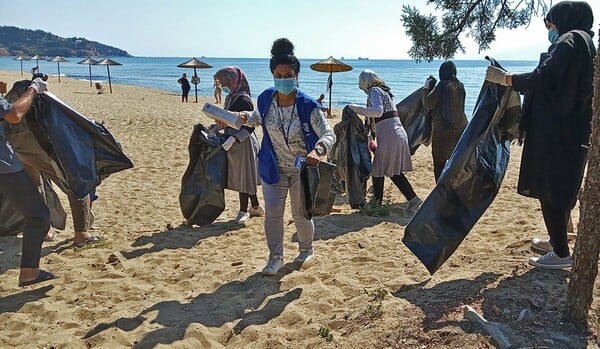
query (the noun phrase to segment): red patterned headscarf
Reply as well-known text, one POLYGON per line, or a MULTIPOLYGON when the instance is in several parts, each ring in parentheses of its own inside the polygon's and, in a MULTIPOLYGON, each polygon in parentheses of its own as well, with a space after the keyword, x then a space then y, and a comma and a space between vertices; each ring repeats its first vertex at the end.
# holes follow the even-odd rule
POLYGON ((214 76, 224 86, 228 87, 231 91, 225 98, 224 107, 225 109, 229 109, 233 104, 237 98, 243 95, 250 97, 251 95, 249 86, 248 81, 244 72, 239 67, 235 66, 229 66, 219 70, 214 76))

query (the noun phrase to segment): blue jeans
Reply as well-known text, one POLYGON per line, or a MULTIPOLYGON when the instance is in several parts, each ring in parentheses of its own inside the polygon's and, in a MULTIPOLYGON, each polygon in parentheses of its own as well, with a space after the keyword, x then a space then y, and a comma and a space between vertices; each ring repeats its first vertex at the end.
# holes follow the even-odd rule
POLYGON ((287 175, 280 172, 280 179, 279 183, 273 184, 262 183, 263 194, 265 203, 265 224, 264 222, 266 240, 270 252, 270 256, 279 256, 283 257, 284 223, 283 219, 287 195, 289 190, 292 215, 296 229, 300 249, 311 249, 314 237, 314 233, 315 229, 313 219, 309 220, 305 219, 300 210, 301 201, 300 194, 301 186, 298 174, 287 175))
POLYGON ((23 236, 21 261, 20 268, 39 268, 39 263, 41 256, 41 250, 45 235, 50 227, 50 213, 48 208, 29 175, 24 170, 14 173, 0 174, 0 195, 18 210, 24 217, 24 223, 22 227, 23 236))

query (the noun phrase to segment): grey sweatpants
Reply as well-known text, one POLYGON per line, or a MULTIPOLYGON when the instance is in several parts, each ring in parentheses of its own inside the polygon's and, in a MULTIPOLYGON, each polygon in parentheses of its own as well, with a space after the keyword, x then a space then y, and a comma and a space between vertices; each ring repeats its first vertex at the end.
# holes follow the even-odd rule
POLYGON ((300 208, 301 206, 299 173, 288 175, 280 172, 280 179, 279 183, 273 184, 268 184, 263 181, 262 187, 265 205, 265 235, 270 253, 270 257, 277 255, 283 257, 284 223, 283 219, 287 195, 289 190, 292 215, 296 229, 300 249, 311 249, 314 237, 314 233, 315 229, 313 220, 306 220, 301 213, 300 208))

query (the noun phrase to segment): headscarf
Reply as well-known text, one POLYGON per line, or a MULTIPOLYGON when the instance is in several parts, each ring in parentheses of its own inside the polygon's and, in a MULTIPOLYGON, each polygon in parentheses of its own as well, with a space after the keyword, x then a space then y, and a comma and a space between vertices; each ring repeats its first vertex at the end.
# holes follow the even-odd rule
POLYGON ((593 25, 593 14, 590 6, 587 2, 579 1, 564 1, 553 5, 544 20, 555 25, 560 36, 561 35, 572 30, 581 30, 587 32, 592 38, 594 34, 591 29, 593 25))
POLYGON ((379 76, 373 71, 369 69, 365 69, 360 73, 359 78, 359 88, 364 91, 368 93, 369 89, 376 86, 382 89, 390 95, 390 97, 393 97, 391 90, 379 76))
POLYGON ((442 120, 447 127, 451 127, 453 118, 450 113, 451 109, 451 102, 449 84, 453 82, 459 85, 460 90, 464 95, 464 85, 456 78, 457 70, 455 64, 451 61, 447 61, 442 63, 439 69, 439 76, 440 80, 436 89, 437 89, 440 103, 440 114, 442 120))
POLYGON ((228 87, 231 91, 225 98, 224 109, 230 110, 229 109, 239 97, 244 95, 250 97, 251 95, 248 81, 244 72, 238 66, 228 66, 218 71, 214 76, 222 85, 228 87))

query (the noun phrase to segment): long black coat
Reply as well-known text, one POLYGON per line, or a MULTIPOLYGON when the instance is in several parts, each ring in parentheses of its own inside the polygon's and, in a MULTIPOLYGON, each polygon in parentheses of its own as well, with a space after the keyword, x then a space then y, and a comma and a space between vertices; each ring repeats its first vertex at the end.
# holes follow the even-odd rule
POLYGON ((551 45, 547 53, 541 55, 540 63, 532 73, 512 75, 512 83, 515 90, 525 93, 521 130, 524 143, 518 186, 518 192, 523 195, 536 198, 558 209, 572 209, 576 202, 576 197, 581 185, 584 171, 591 128, 593 81, 593 58, 595 54, 595 47, 589 34, 578 30, 563 33, 557 42, 551 45))

